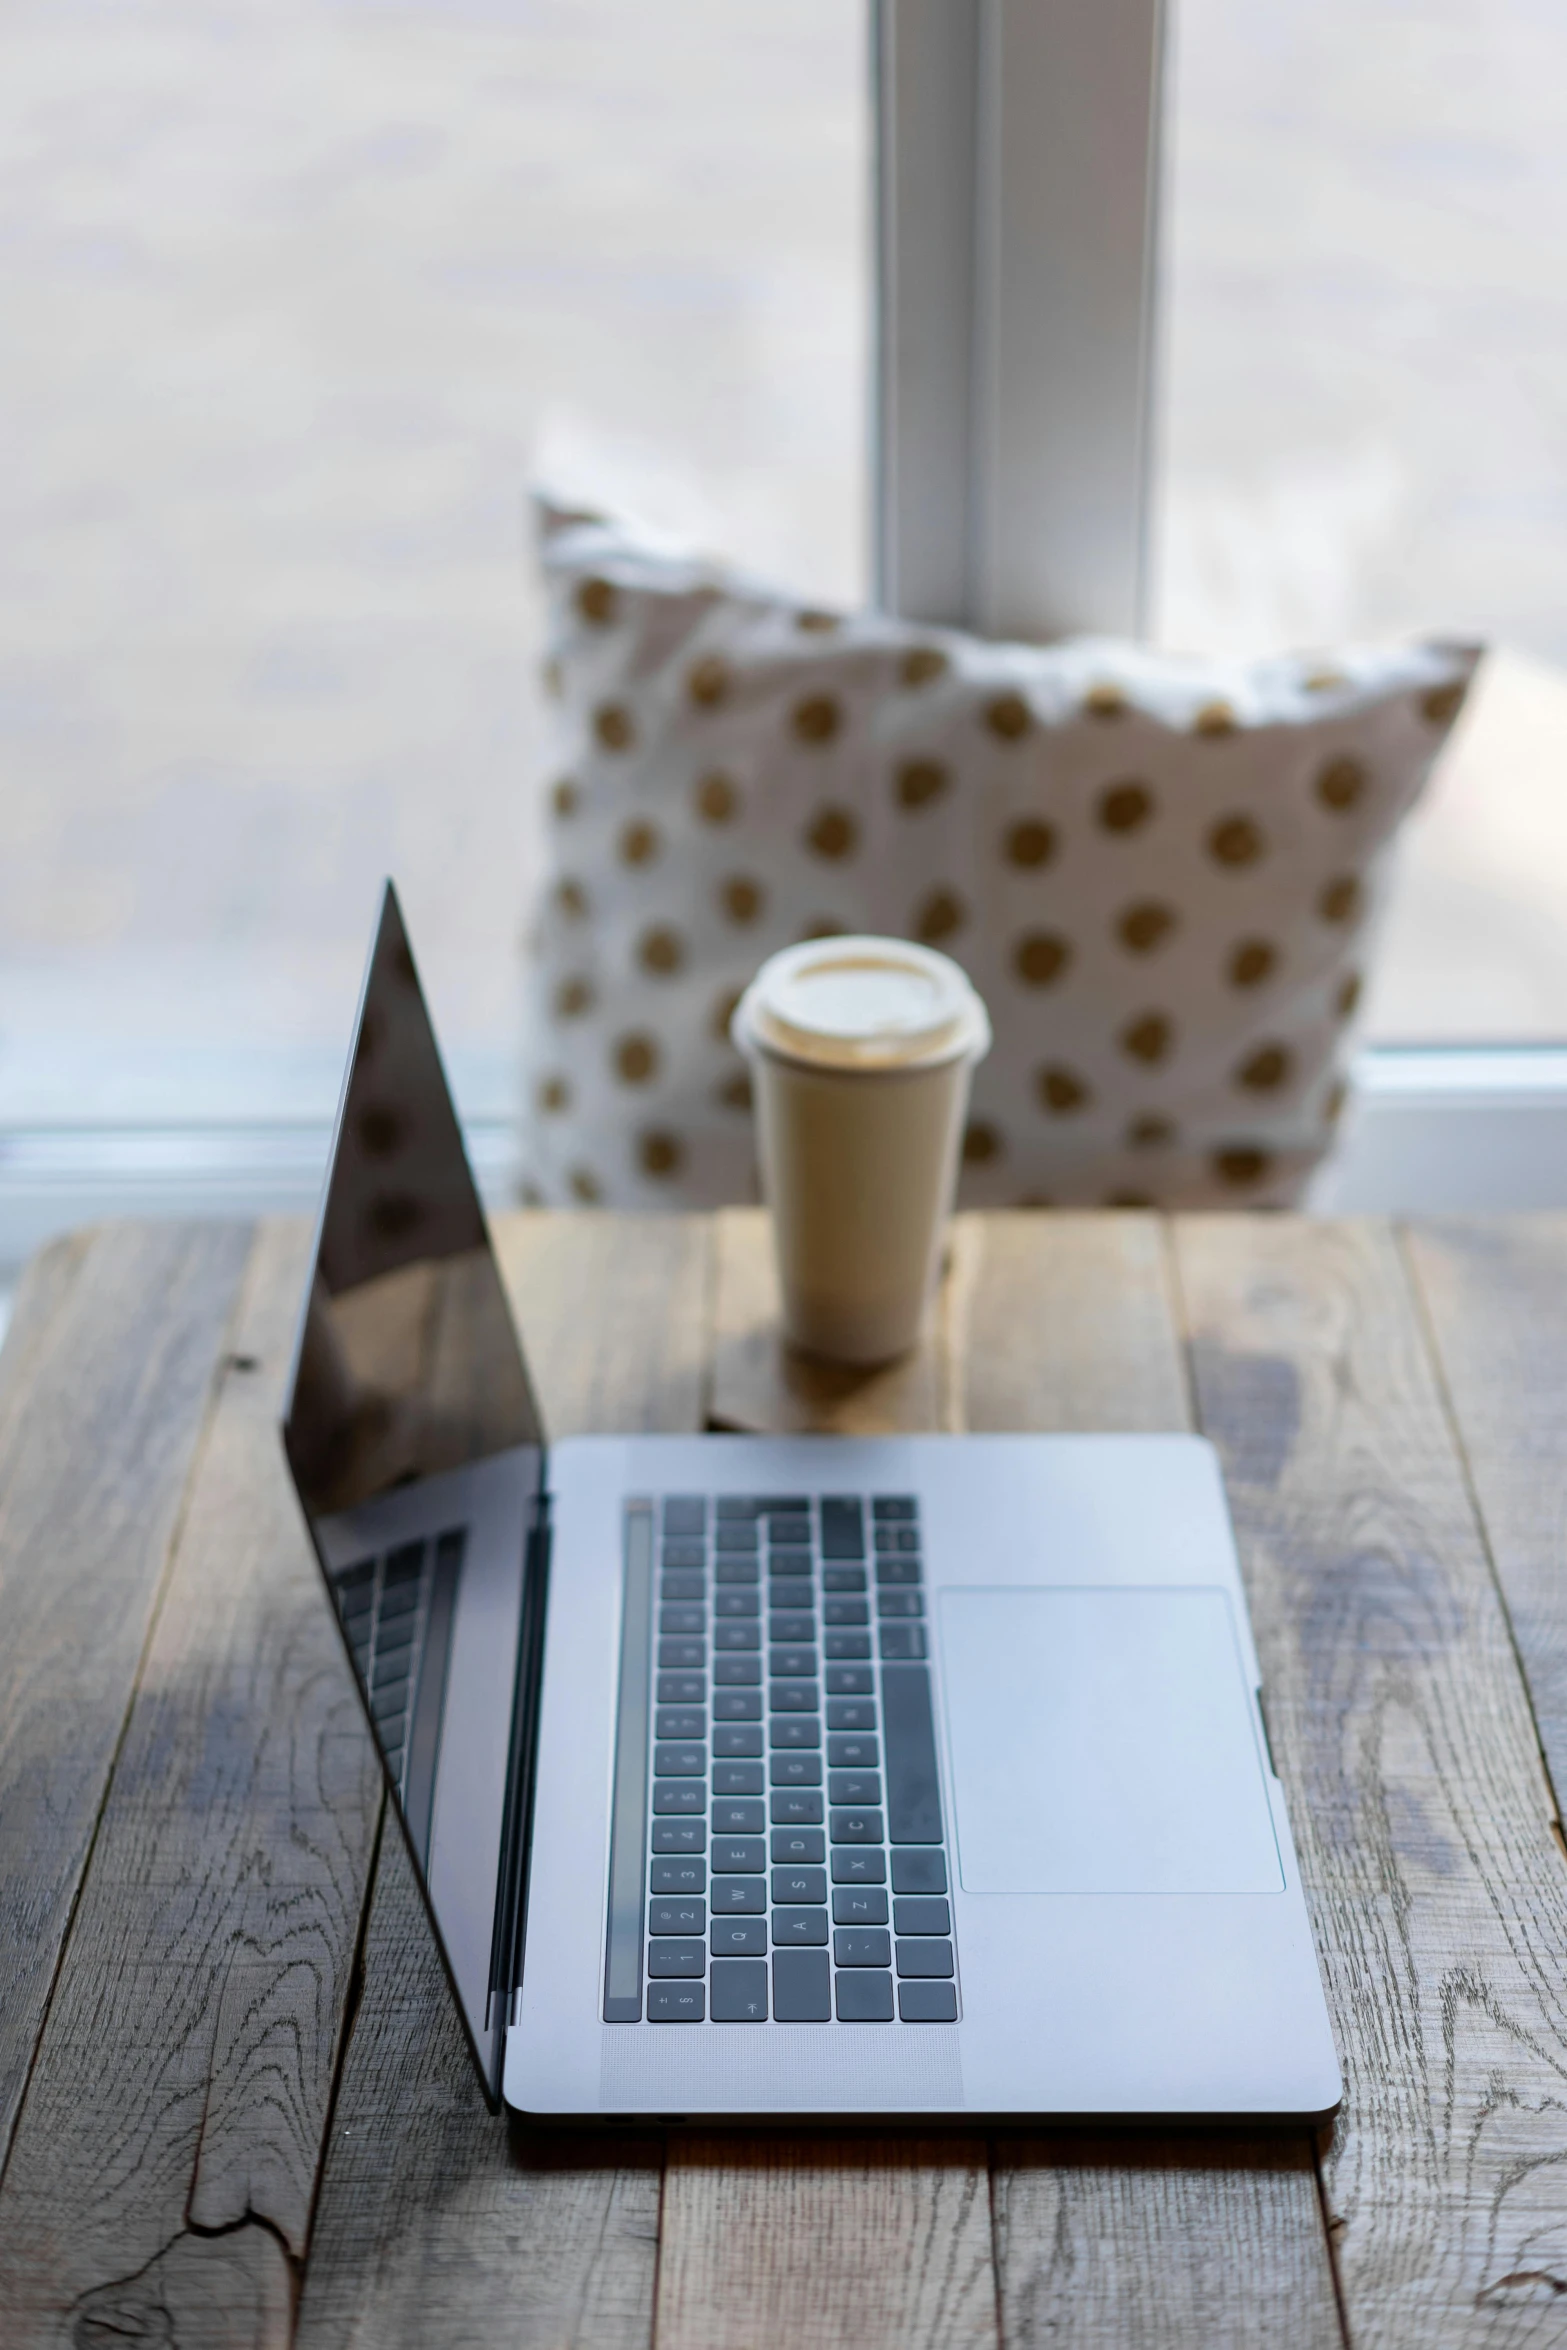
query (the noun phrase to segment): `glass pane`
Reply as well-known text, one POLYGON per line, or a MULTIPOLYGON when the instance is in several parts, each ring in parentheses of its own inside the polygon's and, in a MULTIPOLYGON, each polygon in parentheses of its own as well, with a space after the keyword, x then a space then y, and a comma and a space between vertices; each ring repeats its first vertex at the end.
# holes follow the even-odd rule
POLYGON ((1559 779, 1567 757, 1567 609, 1562 558, 1567 491, 1567 13, 1530 0, 1287 0, 1180 0, 1174 21, 1165 253, 1166 370, 1157 621, 1167 642, 1248 649, 1408 631, 1481 635, 1500 647, 1410 838, 1369 1022, 1387 1038, 1559 1036, 1567 1032, 1567 822, 1559 779))
POLYGON ((844 0, 291 0, 254 12, 157 0, 120 14, 82 0, 37 0, 7 12, 0 49, 11 135, 2 171, 8 356, 0 378, 0 835, 0 1119, 331 1113, 382 874, 395 873, 465 1108, 508 1106, 515 947, 529 856, 537 614, 522 496, 535 464, 830 598, 861 588, 867 137, 864 16, 844 0))

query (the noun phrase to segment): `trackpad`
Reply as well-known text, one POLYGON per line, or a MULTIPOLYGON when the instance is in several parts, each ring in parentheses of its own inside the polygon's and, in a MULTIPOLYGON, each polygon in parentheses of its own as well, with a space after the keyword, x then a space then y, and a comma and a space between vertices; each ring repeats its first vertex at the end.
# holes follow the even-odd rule
POLYGON ((1226 1592, 1219 1588, 1113 1588, 949 1589, 940 1598, 942 1676, 954 1778, 961 1883, 968 1893, 1226 1893, 1279 1891, 1283 1882, 1249 1696, 1226 1592))

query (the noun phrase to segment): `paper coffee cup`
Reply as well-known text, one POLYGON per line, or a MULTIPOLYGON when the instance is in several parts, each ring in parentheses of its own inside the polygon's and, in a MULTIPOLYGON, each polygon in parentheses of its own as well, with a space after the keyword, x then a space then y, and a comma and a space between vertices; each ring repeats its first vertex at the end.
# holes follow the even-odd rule
POLYGON ((785 1329, 795 1346, 841 1362, 867 1366, 912 1348, 937 1276, 944 1223, 952 1203, 972 1069, 990 1048, 991 1030, 984 1004, 959 967, 940 953, 895 939, 849 936, 815 941, 783 951, 762 966, 734 1014, 732 1037, 751 1065, 764 1196, 771 1210, 785 1329))

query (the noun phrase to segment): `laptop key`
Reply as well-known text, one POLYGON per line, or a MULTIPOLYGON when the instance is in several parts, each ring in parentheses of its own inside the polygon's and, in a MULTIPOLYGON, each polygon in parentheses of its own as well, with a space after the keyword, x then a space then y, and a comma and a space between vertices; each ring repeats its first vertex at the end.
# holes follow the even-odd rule
POLYGON ((707 1759, 705 1746, 697 1744, 658 1743, 654 1750, 654 1772, 659 1777, 692 1777, 705 1775, 707 1759))
POLYGON ((828 1740, 828 1768, 877 1768, 879 1764, 879 1745, 874 1737, 859 1735, 833 1735, 828 1740))
POLYGON ((759 1650, 760 1645, 760 1625, 755 1621, 734 1621, 725 1619, 715 1623, 713 1643, 715 1652, 738 1652, 759 1650))
POLYGON ((899 2015, 904 2022, 955 2022, 957 2017, 956 1986, 949 1982, 913 1981, 899 1984, 899 2015))
POLYGON ((774 2018, 780 2022, 825 2022, 831 2020, 831 1972, 826 1949, 775 1949, 772 1960, 774 2018))
POLYGON ((904 1850, 896 1850, 893 1855, 892 1874, 893 1891, 898 1894, 944 1895, 948 1890, 945 1857, 941 1850, 904 1850))
POLYGON ((928 1669, 923 1664, 886 1664, 881 1668, 889 1834, 893 1844, 936 1844, 942 1837, 942 1820, 928 1669))
POLYGON ((703 1532, 706 1521, 706 1499, 701 1496, 667 1496, 663 1502, 662 1523, 665 1536, 698 1535, 703 1532))
POLYGON ((824 1683, 828 1696, 869 1696, 874 1691, 874 1672, 870 1664, 830 1664, 825 1668, 824 1683))
POLYGON ((655 1736, 660 1740, 683 1740, 702 1739, 706 1729, 705 1711, 698 1707, 688 1708, 659 1708, 655 1715, 655 1736))
POLYGON ((811 1538, 811 1531, 808 1517, 788 1516, 773 1512, 770 1519, 769 1538, 772 1544, 791 1547, 808 1546, 811 1538))
POLYGON ((866 1626, 869 1621, 868 1601, 862 1597, 828 1596, 823 1600, 823 1621, 828 1626, 866 1626))
POLYGON ((715 1762, 712 1783, 714 1796, 747 1796, 761 1794, 763 1786, 763 1767, 760 1761, 715 1762))
POLYGON ((775 1752, 769 1757, 769 1775, 773 1787, 820 1787, 822 1774, 820 1752, 803 1753, 775 1752))
POLYGON ((839 2022, 887 2022, 893 2020, 893 1988, 890 1974, 865 1971, 838 1973, 835 1980, 836 2010, 839 2022))
POLYGON ((655 1781, 653 1808, 655 1815, 672 1816, 699 1814, 706 1808, 706 1789, 701 1780, 676 1780, 655 1781))
POLYGON ((771 1614, 769 1621, 769 1639, 776 1643, 812 1643, 814 1639, 814 1618, 808 1611, 771 1614))
POLYGON ((713 1715, 716 1723, 759 1723, 761 1719, 761 1697, 759 1688, 746 1689, 723 1689, 715 1691, 713 1702, 713 1715))
POLYGON ((711 2016, 714 2022, 760 2023, 766 2021, 768 2012, 768 1969, 766 1960, 726 1960, 714 1962, 710 1982, 711 2016))
POLYGON ((762 1801, 734 1798, 716 1798, 712 1806, 712 1827, 715 1835, 740 1836, 758 1834, 765 1826, 765 1808, 762 1801))
POLYGON ((715 1616, 720 1619, 755 1618, 759 1615, 759 1593, 755 1587, 720 1588, 716 1591, 714 1601, 715 1616))
POLYGON ((721 1655, 714 1660, 714 1687, 740 1687, 759 1686, 761 1678, 760 1657, 747 1655, 721 1655))
POLYGON ((912 1660, 924 1658, 927 1653, 923 1626, 916 1623, 883 1623, 880 1629, 880 1651, 883 1659, 912 1660))
POLYGON ((655 1854, 701 1854, 706 1847, 706 1825, 704 1820, 672 1819, 666 1818, 655 1821, 652 1833, 652 1848, 655 1854))
POLYGON ((705 2017, 705 1985, 697 1983, 649 1983, 647 1997, 647 2017, 650 2022, 702 2022, 705 2017))
POLYGON ((833 1939, 834 1962, 837 1967, 865 1966, 887 1968, 891 1963, 891 1937, 885 1928, 840 1928, 835 1928, 833 1939))
POLYGON ((823 1798, 819 1790, 774 1788, 770 1798, 770 1818, 773 1825, 794 1826, 820 1826, 824 1816, 823 1798))
POLYGON ((878 1772, 831 1771, 827 1787, 831 1804, 856 1807, 879 1806, 882 1800, 881 1778, 878 1772))
POLYGON ((754 1726, 721 1724, 714 1728, 712 1739, 714 1758, 760 1757, 763 1750, 761 1725, 754 1726))
POLYGON ((753 1520, 761 1506, 756 1496, 740 1495, 724 1495, 717 1498, 715 1509, 718 1520, 753 1520))
MULTIPOLYGON (((701 1573, 674 1573, 666 1571, 662 1579, 660 1594, 662 1602, 669 1604, 703 1603, 706 1595, 705 1579, 701 1573)), ((671 1626, 664 1628, 673 1630, 679 1628, 671 1626)))
POLYGON ((774 1681, 769 1683, 768 1696, 769 1710, 775 1713, 804 1713, 815 1714, 819 1711, 820 1697, 818 1685, 814 1679, 793 1681, 774 1681))
POLYGON ((827 1883, 825 1867, 774 1867, 771 1877, 771 1893, 774 1904, 785 1906, 826 1903, 827 1883))
POLYGON ((874 1698, 829 1698, 825 1712, 829 1729, 876 1732, 877 1727, 877 1713, 874 1698))
POLYGON ((653 1894, 705 1894, 707 1880, 705 1861, 698 1858, 654 1858, 650 1865, 650 1889, 653 1894))
POLYGON ((681 1604, 677 1605, 665 1604, 660 1608, 659 1633, 666 1637, 703 1635, 706 1624, 706 1611, 702 1605, 681 1604))
POLYGON ((873 1887, 841 1887, 834 1890, 832 1900, 834 1925, 851 1926, 885 1926, 889 1917, 886 1891, 873 1887))
POLYGON ((918 1560, 881 1554, 877 1559, 876 1566, 878 1588, 905 1588, 919 1584, 920 1579, 920 1566, 918 1560))
POLYGON ((726 1876, 713 1878, 711 1889, 711 1908, 713 1917, 760 1914, 766 1909, 766 1884, 761 1876, 726 1876))
POLYGON ((647 1953, 649 1977, 655 1979, 702 1977, 706 1972, 707 1954, 704 1942, 700 1940, 671 1940, 650 1940, 647 1953))
POLYGON ((818 1656, 814 1645, 774 1645, 768 1649, 769 1678, 784 1678, 815 1677, 818 1667, 818 1656))
POLYGON ((917 1514, 917 1502, 914 1496, 894 1496, 882 1495, 874 1498, 872 1504, 872 1515, 875 1520, 914 1520, 917 1514))
POLYGON ((804 1863, 820 1865, 825 1860, 825 1841, 822 1829, 804 1828, 778 1828, 771 1831, 770 1844, 771 1859, 774 1864, 804 1863))
POLYGON ((796 1716, 775 1716, 769 1723, 769 1746, 775 1750, 819 1749, 821 1740, 821 1727, 819 1715, 811 1714, 796 1716))
POLYGON ((796 1581, 800 1578, 809 1578, 812 1570, 812 1553, 807 1549, 776 1548, 769 1551, 769 1574, 788 1581, 796 1581))
POLYGON ((877 1613, 879 1618, 917 1618, 923 1616, 923 1595, 919 1590, 879 1589, 877 1593, 877 1613))
POLYGON ((863 1593, 867 1588, 867 1575, 863 1566, 824 1566, 821 1581, 824 1594, 863 1593))
POLYGON ((656 1677, 656 1700, 661 1705, 686 1706, 701 1706, 705 1701, 707 1692, 705 1675, 700 1673, 662 1671, 656 1677))
POLYGON ((829 1821, 831 1840, 835 1845, 855 1844, 880 1846, 884 1840, 884 1821, 880 1809, 833 1809, 829 1821))
POLYGON ((950 1907, 946 1899, 922 1896, 895 1899, 893 1910, 895 1931, 900 1935, 932 1935, 947 1936, 951 1934, 950 1907))
POLYGON ((886 1872, 885 1854, 880 1850, 835 1845, 831 1858, 831 1874, 834 1885, 880 1885, 885 1882, 886 1872))
POLYGON ((711 1864, 715 1878, 721 1874, 761 1874, 765 1866, 765 1848, 762 1836, 714 1836, 711 1853, 711 1864))
POLYGON ((829 1630, 825 1634, 823 1644, 824 1655, 829 1662, 852 1662, 869 1659, 871 1654, 869 1631, 829 1630))
POLYGON ((683 1897, 655 1898, 650 1902, 648 1929, 650 1936, 683 1935, 699 1935, 707 1929, 706 1903, 702 1898, 683 1897))
POLYGON ((760 1546, 756 1523, 753 1519, 742 1521, 720 1521, 715 1532, 715 1548, 718 1553, 743 1553, 756 1552, 760 1546))
POLYGON ((857 1497, 823 1497, 820 1504, 821 1550, 824 1560, 856 1560, 865 1556, 865 1538, 861 1503, 857 1497))
POLYGON ((715 1570, 715 1584, 721 1587, 728 1585, 739 1586, 758 1584, 759 1578, 759 1562, 755 1556, 725 1555, 717 1560, 715 1570))
POLYGON ((803 1907, 799 1908, 775 1908, 772 1913, 772 1942, 775 1947, 813 1947, 826 1945, 828 1932, 827 1915, 825 1907, 803 1907))
POLYGON ((661 1557, 661 1565, 665 1572, 699 1572, 705 1567, 706 1555, 705 1545, 701 1542, 665 1542, 661 1557))
POLYGON ((714 1920, 710 1933, 710 1947, 714 1958, 764 1956, 767 1948, 766 1918, 759 1915, 754 1917, 728 1917, 714 1920))
POLYGON ((681 1637, 659 1637, 657 1660, 660 1669, 669 1671, 700 1670, 706 1664, 706 1645, 704 1639, 681 1637))
POLYGON ((896 1942, 896 1965, 899 1978, 951 1978, 954 1972, 953 1952, 950 1940, 931 1938, 900 1939, 896 1942))

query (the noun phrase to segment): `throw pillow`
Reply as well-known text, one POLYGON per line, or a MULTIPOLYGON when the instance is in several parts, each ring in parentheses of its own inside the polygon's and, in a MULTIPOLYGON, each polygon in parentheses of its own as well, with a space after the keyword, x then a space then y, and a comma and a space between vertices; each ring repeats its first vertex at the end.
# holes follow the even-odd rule
POLYGON ((880 615, 819 611, 594 517, 543 508, 552 709, 547 854, 529 930, 525 1075, 525 1196, 550 1203, 707 1206, 756 1196, 747 1072, 728 1035, 733 1004, 763 957, 791 941, 837 931, 893 933, 938 946, 961 963, 989 1006, 996 1042, 976 1077, 961 1180, 964 1204, 1288 1204, 1328 1148, 1346 1093, 1346 1053, 1398 831, 1462 703, 1479 648, 1427 642, 1258 661, 1206 661, 1116 641, 997 644, 880 615))

